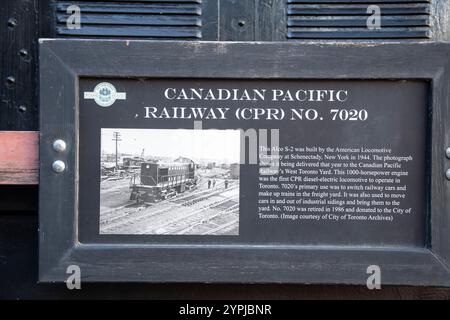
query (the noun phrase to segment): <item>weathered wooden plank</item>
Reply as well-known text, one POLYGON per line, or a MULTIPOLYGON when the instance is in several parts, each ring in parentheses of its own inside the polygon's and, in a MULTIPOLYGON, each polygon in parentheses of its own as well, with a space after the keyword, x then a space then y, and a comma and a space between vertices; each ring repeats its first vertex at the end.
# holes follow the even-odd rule
POLYGON ((38 184, 38 169, 39 165, 38 156, 38 140, 39 142, 38 132, 34 131, 0 131, 0 184, 30 185, 34 185, 38 184))

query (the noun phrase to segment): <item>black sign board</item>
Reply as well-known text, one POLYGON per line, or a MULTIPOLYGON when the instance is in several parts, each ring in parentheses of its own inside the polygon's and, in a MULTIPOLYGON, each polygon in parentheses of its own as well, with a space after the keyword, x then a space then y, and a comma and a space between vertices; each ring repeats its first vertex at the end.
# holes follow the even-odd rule
POLYGON ((381 284, 449 285, 450 279, 448 268, 449 246, 447 201, 448 185, 445 173, 450 163, 445 154, 447 143, 445 118, 448 106, 448 46, 441 44, 391 44, 380 46, 337 44, 321 45, 286 43, 198 43, 186 42, 42 40, 40 53, 41 87, 40 280, 45 281, 64 281, 70 265, 80 266, 83 281, 124 281, 161 282, 182 281, 217 282, 365 283, 374 268, 381 271, 381 284))

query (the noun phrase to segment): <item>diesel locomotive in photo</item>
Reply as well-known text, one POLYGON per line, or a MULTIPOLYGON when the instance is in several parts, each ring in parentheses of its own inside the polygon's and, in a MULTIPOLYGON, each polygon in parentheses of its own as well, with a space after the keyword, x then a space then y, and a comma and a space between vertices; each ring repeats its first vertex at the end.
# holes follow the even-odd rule
POLYGON ((191 161, 189 162, 174 162, 170 163, 152 162, 141 162, 140 175, 134 175, 131 180, 131 191, 130 200, 135 200, 138 202, 156 202, 160 200, 164 200, 183 192, 195 188, 197 184, 197 179, 195 175, 195 163, 191 161))

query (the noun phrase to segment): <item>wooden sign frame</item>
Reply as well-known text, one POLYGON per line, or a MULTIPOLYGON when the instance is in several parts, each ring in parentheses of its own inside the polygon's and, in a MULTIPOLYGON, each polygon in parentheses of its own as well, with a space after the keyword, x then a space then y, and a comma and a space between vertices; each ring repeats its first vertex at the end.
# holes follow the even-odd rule
POLYGON ((450 185, 444 173, 450 164, 444 153, 449 144, 450 45, 426 42, 377 44, 368 43, 263 43, 155 41, 64 40, 40 39, 40 143, 39 280, 43 282, 61 282, 67 279, 67 267, 77 264, 81 270, 82 281, 105 282, 161 282, 324 283, 366 284, 368 265, 379 265, 382 272, 382 284, 450 286, 450 185), (429 101, 430 119, 427 198, 427 244, 423 248, 399 247, 272 245, 192 245, 111 243, 107 244, 80 243, 78 236, 78 152, 80 147, 78 137, 78 82, 80 77, 162 78, 283 79, 418 79, 429 81, 431 96, 429 101), (67 141, 67 150, 60 154, 51 148, 55 138, 67 141), (62 174, 52 171, 52 163, 57 159, 66 162, 66 169, 62 174))

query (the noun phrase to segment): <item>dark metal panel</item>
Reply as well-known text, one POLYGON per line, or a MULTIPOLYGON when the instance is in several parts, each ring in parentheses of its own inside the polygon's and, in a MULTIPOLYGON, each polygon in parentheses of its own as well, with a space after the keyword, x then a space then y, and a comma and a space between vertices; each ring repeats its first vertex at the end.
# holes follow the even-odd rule
POLYGON ((77 86, 78 80, 74 72, 61 57, 52 54, 51 49, 40 46, 39 54, 40 76, 40 143, 39 150, 41 171, 39 176, 40 190, 40 197, 44 197, 49 200, 39 202, 39 212, 54 210, 59 213, 55 216, 52 224, 41 225, 39 236, 42 241, 48 244, 47 250, 40 251, 40 257, 44 258, 39 266, 44 269, 50 268, 73 247, 77 237, 76 220, 69 221, 63 217, 69 215, 76 215, 76 202, 77 196, 76 181, 77 161, 68 162, 69 159, 76 159, 78 147, 75 133, 78 129, 77 116, 75 107, 77 103, 77 97, 70 88, 77 86), (52 164, 48 162, 48 158, 56 156, 55 151, 50 147, 55 136, 67 142, 67 151, 57 157, 67 163, 66 173, 62 177, 50 169, 52 164), (51 124, 56 122, 62 125, 58 128, 52 128, 51 124), (65 235, 61 238, 54 230, 59 230, 65 235), (55 85, 49 85, 47 78, 53 79, 55 85), (51 190, 47 187, 51 185, 56 189, 51 190), (64 104, 73 108, 63 108, 64 104), (43 134, 51 131, 51 135, 43 134), (47 73, 48 78, 42 76, 47 73), (42 60, 44 56, 48 58, 42 60))
MULTIPOLYGON (((69 6, 75 4, 79 6, 81 14, 90 13, 96 13, 133 14, 173 14, 200 15, 202 11, 198 5, 199 1, 190 1, 190 4, 165 3, 161 1, 158 1, 162 3, 141 3, 137 4, 132 2, 124 4, 117 4, 106 1, 94 3, 84 2, 80 1, 76 3, 70 2, 57 2, 55 5, 56 12, 58 16, 65 15, 69 6)), ((114 17, 109 16, 113 19, 114 17)))
MULTIPOLYGON (((362 17, 350 18, 340 18, 330 19, 327 17, 294 17, 291 19, 289 19, 289 26, 296 27, 362 27, 366 27, 367 19, 362 17)), ((428 16, 414 16, 410 17, 394 16, 381 16, 381 23, 383 26, 394 27, 411 26, 409 27, 420 26, 430 26, 430 20, 428 16)))
MULTIPOLYGON (((83 284, 81 292, 68 291, 64 285, 55 286, 36 284, 37 278, 35 271, 37 263, 37 223, 34 219, 38 212, 16 211, 13 217, 7 216, 0 222, 1 250, 0 256, 2 271, 0 297, 14 298, 83 297, 87 298, 100 297, 179 298, 193 297, 206 299, 218 297, 259 298, 401 298, 415 299, 432 298, 449 299, 449 289, 409 287, 395 287, 383 286, 383 290, 369 291, 363 286, 261 286, 257 285, 247 286, 164 285, 116 287, 112 291, 110 285, 83 284), (34 216, 16 217, 20 214, 34 216), (120 292, 117 296, 114 292, 120 292)), ((9 30, 5 25, 10 15, 23 0, 3 1, 0 13, 4 25, 0 29, 2 35, 0 69, 1 74, 0 91, 3 95, 5 77, 2 72, 10 68, 19 57, 14 50, 20 38, 15 38, 15 42, 5 42, 16 37, 8 34, 9 30), (11 50, 7 55, 4 54, 5 50, 11 50)), ((2 98, 0 112, 0 129, 23 130, 37 130, 37 110, 30 108, 18 119, 15 102, 10 102, 6 105, 2 98)), ((2 191, 0 207, 28 210, 35 206, 34 195, 27 192, 6 186, 2 191)), ((42 16, 38 28, 31 24, 35 10, 23 10, 23 14, 27 13, 26 22, 30 28, 39 29, 42 36, 49 37, 54 31, 53 19, 46 0, 35 0, 38 15, 42 16)), ((442 33, 439 39, 449 41, 446 31, 448 22, 447 0, 436 0, 432 2, 435 9, 432 18, 441 21, 433 27, 434 32, 442 33)), ((214 19, 203 9, 203 21, 202 34, 204 40, 216 40, 217 38, 206 36, 207 25, 214 27, 217 36, 217 5, 214 19)), ((286 15, 276 25, 278 12, 266 11, 268 20, 273 16, 274 24, 281 31, 285 26, 286 15)), ((256 29, 256 39, 261 32, 261 39, 270 35, 270 25, 261 20, 259 33, 256 29)), ((418 3, 408 12, 417 14, 428 13, 428 3, 418 3)), ((17 99, 28 99, 28 95, 33 95, 38 85, 36 80, 33 80, 31 90, 21 92, 20 96, 16 95, 17 99)), ((37 68, 37 56, 30 48, 30 56, 33 68, 37 68)), ((433 157, 443 156, 440 146, 436 146, 436 153, 433 157)), ((447 119, 448 114, 439 113, 440 119, 447 119)), ((281 11, 285 6, 285 0, 278 0, 281 4, 281 11)), ((285 40, 287 30, 283 31, 281 40, 285 40)), ((33 48, 35 39, 26 44, 33 48)), ((29 72, 24 69, 25 77, 32 76, 29 72)), ((19 28, 25 26, 20 20, 19 28)), ((442 163, 442 169, 446 167, 447 163, 442 163)), ((450 136, 450 132, 447 132, 445 139, 450 136)), ((269 5, 273 1, 267 0, 269 5)), ((387 14, 386 8, 382 11, 387 14)), ((23 31, 18 31, 17 36, 23 31)))
MULTIPOLYGON (((345 15, 367 15, 367 9, 368 5, 359 3, 357 4, 341 4, 339 5, 328 5, 296 4, 288 5, 287 13, 291 15, 310 15, 319 16, 334 15, 338 16, 345 15)), ((397 15, 401 14, 410 15, 421 15, 430 13, 429 4, 425 3, 419 4, 380 4, 379 6, 383 13, 383 15, 397 15)))
POLYGON ((40 281, 64 281, 68 264, 78 264, 89 281, 140 281, 159 282, 163 281, 268 282, 349 283, 364 283, 366 279, 365 267, 375 259, 383 268, 384 284, 450 285, 449 258, 448 246, 450 242, 448 210, 449 185, 445 178, 443 167, 447 160, 442 153, 448 126, 441 117, 448 114, 448 45, 423 42, 361 45, 342 42, 332 44, 274 43, 228 43, 188 42, 47 40, 42 42, 41 63, 45 68, 41 80, 42 86, 41 97, 42 113, 46 120, 41 123, 40 248, 40 281), (77 77, 99 75, 117 77, 243 78, 292 79, 422 79, 431 81, 433 119, 430 163, 431 167, 430 237, 429 248, 393 247, 385 248, 347 247, 248 245, 208 245, 128 244, 124 246, 115 244, 91 244, 78 242, 77 152, 78 148, 77 125, 77 77), (68 170, 59 176, 48 169, 55 156, 50 144, 57 137, 68 141, 69 153, 61 157, 67 164, 68 170), (253 56, 252 60, 240 59, 243 53, 253 56), (55 113, 54 106, 67 106, 55 113), (182 62, 173 57, 185 56, 182 62), (190 55, 193 49, 197 55, 190 55))
POLYGON ((38 114, 35 91, 36 83, 36 67, 35 60, 37 56, 37 48, 36 44, 38 35, 38 29, 39 19, 37 11, 38 7, 38 1, 16 0, 18 1, 5 1, 0 7, 0 18, 2 25, 0 29, 0 80, 0 130, 37 130, 37 116, 38 114))
POLYGON ((256 0, 255 11, 255 41, 286 41, 286 5, 285 0, 256 0))
POLYGON ((322 79, 326 78, 347 79, 358 70, 362 71, 361 78, 374 79, 393 74, 386 65, 396 65, 396 78, 411 78, 413 74, 418 78, 431 78, 443 68, 437 65, 434 56, 440 54, 439 59, 445 59, 445 50, 426 51, 442 46, 446 44, 424 42, 392 43, 377 43, 367 42, 349 43, 344 41, 328 44, 300 43, 264 43, 265 49, 272 54, 258 51, 259 43, 223 43, 168 41, 164 42, 152 41, 125 41, 115 40, 111 41, 74 39, 67 41, 60 39, 44 39, 46 47, 58 56, 63 56, 65 51, 70 52, 70 64, 74 73, 86 76, 110 76, 118 76, 118 67, 122 65, 128 76, 138 77, 143 76, 168 77, 182 74, 188 77, 217 77, 219 71, 222 78, 266 78, 273 68, 263 68, 276 58, 278 71, 283 73, 283 78, 312 78, 322 79), (157 68, 151 69, 151 63, 158 63, 149 59, 152 55, 168 61, 168 69, 157 68), (352 52, 354 56, 340 54, 339 65, 327 60, 340 52, 341 47, 352 52), (291 67, 295 64, 300 64, 299 60, 305 59, 313 55, 318 59, 309 59, 307 66, 299 70, 291 67), (407 61, 422 53, 429 59, 422 59, 413 66, 407 61), (118 56, 110 60, 105 60, 105 56, 110 55, 112 50, 119 50, 118 56), (244 61, 239 58, 244 50, 248 50, 247 55, 254 57, 244 61), (117 64, 118 59, 132 60, 134 65, 117 64), (195 49, 196 55, 189 54, 183 55, 183 59, 176 59, 183 52, 188 53, 195 49), (218 60, 216 56, 220 52, 219 47, 226 48, 218 60), (160 49, 148 53, 147 49, 155 47, 160 49), (363 51, 368 54, 363 57, 357 55, 363 51), (89 45, 96 44, 95 48, 89 49, 89 45), (234 54, 225 55, 232 49, 234 54), (398 51, 390 53, 387 48, 398 51), (242 63, 245 69, 237 68, 242 63), (234 68, 224 68, 225 64, 234 68), (324 61, 329 61, 325 66, 324 61), (354 68, 345 67, 350 65, 354 68), (252 73, 247 72, 250 68, 252 73), (313 48, 323 48, 318 50, 313 48))
POLYGON ((226 1, 220 0, 219 5, 220 18, 219 25, 219 41, 255 41, 255 0, 249 0, 245 1, 239 0, 232 0, 226 1))
POLYGON ((370 3, 409 3, 423 3, 430 2, 430 0, 287 0, 288 3, 319 3, 317 2, 324 3, 344 3, 342 2, 349 3, 363 3, 361 2, 370 3))
POLYGON ((359 3, 363 2, 368 3, 392 3, 413 2, 419 2, 417 3, 424 2, 429 2, 432 0, 287 0, 288 3, 316 3, 319 1, 322 3, 340 3, 344 2, 349 3, 359 3))
POLYGON ((202 26, 201 30, 202 34, 202 40, 209 41, 218 41, 219 13, 219 0, 203 0, 202 5, 202 26))
POLYGON ((14 211, 14 215, 19 215, 23 214, 23 211, 27 211, 26 213, 29 214, 28 211, 33 211, 31 214, 36 214, 32 213, 37 210, 38 202, 38 186, 29 186, 17 185, 11 186, 5 185, 1 185, 0 188, 0 215, 6 211, 14 211))
POLYGON ((286 41, 286 0, 248 0, 244 1, 234 0, 220 0, 220 13, 219 17, 220 33, 219 40, 224 41, 286 41))
POLYGON ((255 284, 250 285, 228 284, 112 284, 85 283, 82 279, 82 290, 68 290, 65 284, 48 284, 38 283, 37 265, 38 261, 38 225, 36 212, 25 212, 20 216, 15 212, 11 213, 5 212, 0 217, 0 273, 1 277, 0 298, 9 300, 26 299, 199 299, 203 300, 216 299, 450 299, 450 288, 394 286, 383 285, 381 290, 368 290, 365 286, 309 285, 255 284))
MULTIPOLYGON (((450 65, 447 63, 443 69, 438 73, 434 82, 432 98, 430 98, 432 121, 430 131, 434 142, 430 145, 432 169, 430 180, 431 184, 430 203, 431 208, 430 215, 431 232, 429 236, 433 250, 447 265, 450 270, 450 234, 448 231, 450 227, 450 200, 448 195, 450 194, 450 183, 443 184, 438 182, 438 177, 443 176, 445 172, 449 167, 449 159, 443 155, 450 142, 450 128, 448 118, 450 115, 450 82, 446 77, 450 71, 450 65), (443 213, 435 215, 435 211, 443 213), (443 106, 439 108, 435 108, 436 105, 443 106), (443 229, 442 226, 448 226, 443 229), (443 194, 444 197, 438 196, 443 194)), ((446 51, 447 61, 449 61, 448 56, 450 51, 446 51)))
POLYGON ((51 26, 48 19, 50 11, 49 0, 17 0, 13 1, 4 1, 0 7, 0 19, 2 23, 0 31, 0 130, 38 130, 37 76, 37 58, 38 54, 37 43, 38 36, 49 37, 51 26))
POLYGON ((184 0, 182 1, 123 1, 119 2, 113 1, 103 1, 93 2, 79 1, 75 2, 59 1, 54 2, 55 20, 55 30, 58 37, 97 37, 120 38, 181 39, 202 39, 202 10, 203 2, 199 0, 184 0), (80 28, 68 28, 66 24, 69 17, 67 10, 70 5, 77 5, 80 9, 80 28))
POLYGON ((288 27, 287 34, 287 39, 398 39, 425 38, 431 38, 430 3, 426 0, 404 0, 400 1, 382 0, 360 0, 356 1, 334 0, 287 0, 287 23, 288 27), (374 30, 367 28, 367 18, 372 14, 367 12, 369 5, 377 5, 380 9, 380 28, 374 30))
POLYGON ((139 37, 150 38, 174 38, 201 39, 201 31, 196 29, 184 28, 154 27, 140 26, 136 28, 128 27, 124 26, 118 27, 105 26, 101 27, 91 26, 85 26, 79 30, 73 29, 68 29, 64 27, 57 27, 56 31, 61 36, 71 36, 80 37, 84 36, 91 37, 102 37, 113 38, 120 37, 135 38, 139 37))
MULTIPOLYGON (((124 16, 116 15, 112 15, 106 16, 102 14, 92 14, 90 15, 83 15, 81 18, 81 24, 96 25, 108 24, 113 25, 130 25, 153 26, 187 26, 192 25, 201 26, 201 18, 194 16, 177 16, 173 17, 169 16, 147 16, 140 14, 132 14, 124 16)), ((68 21, 69 14, 57 15, 57 23, 62 23, 64 24, 68 21)))
POLYGON ((416 30, 405 33, 404 30, 397 28, 383 28, 383 31, 362 29, 358 30, 349 28, 330 28, 314 29, 310 28, 307 30, 299 28, 288 28, 288 37, 292 39, 388 39, 411 38, 425 38, 429 36, 429 31, 425 30, 416 30))

